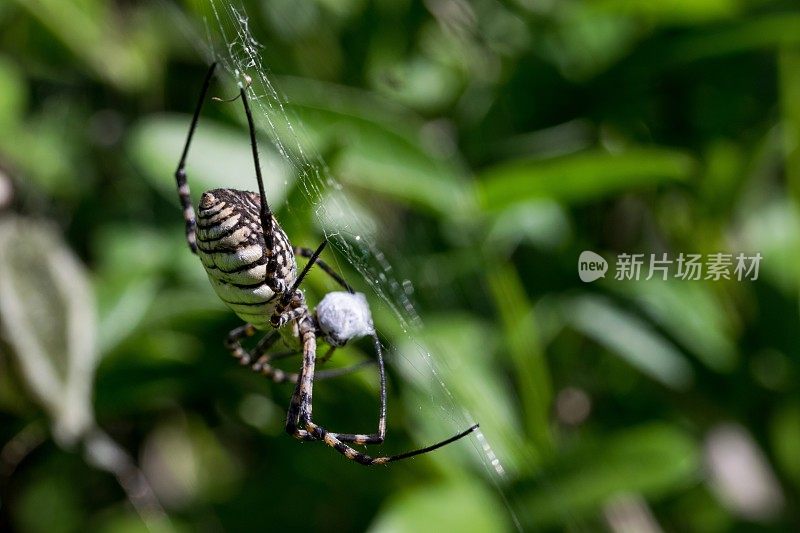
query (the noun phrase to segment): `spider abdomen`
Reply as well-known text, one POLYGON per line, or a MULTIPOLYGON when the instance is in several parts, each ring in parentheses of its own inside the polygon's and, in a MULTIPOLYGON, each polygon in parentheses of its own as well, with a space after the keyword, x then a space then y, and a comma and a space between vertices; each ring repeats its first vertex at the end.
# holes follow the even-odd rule
MULTIPOLYGON (((260 197, 256 193, 227 189, 216 189, 203 194, 198 213, 197 234, 198 253, 214 290, 221 300, 241 318, 259 329, 270 329, 270 318, 273 313, 277 299, 275 294, 266 283, 266 263, 264 238, 259 213, 260 197)), ((289 286, 296 278, 296 264, 292 249, 285 234, 273 218, 273 254, 277 255, 278 270, 275 276, 289 286)))

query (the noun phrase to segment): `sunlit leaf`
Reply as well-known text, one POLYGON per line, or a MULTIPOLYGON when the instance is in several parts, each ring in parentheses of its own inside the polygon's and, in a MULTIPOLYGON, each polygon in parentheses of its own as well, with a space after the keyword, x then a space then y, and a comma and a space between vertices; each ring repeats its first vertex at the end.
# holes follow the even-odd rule
POLYGON ((648 149, 641 148, 627 150, 619 154, 593 151, 545 160, 521 160, 502 163, 486 170, 480 175, 478 185, 479 197, 484 208, 491 211, 505 208, 516 203, 537 199, 548 198, 565 202, 586 202, 622 192, 650 188, 665 182, 683 181, 689 178, 694 166, 691 157, 681 152, 664 149, 648 149))
POLYGON ((785 293, 794 295, 800 286, 800 277, 795 266, 800 263, 800 214, 795 204, 784 199, 770 202, 756 210, 749 210, 743 214, 737 241, 738 249, 758 251, 764 258, 759 267, 759 276, 769 281, 785 293))
MULTIPOLYGON (((206 190, 217 188, 230 188, 252 191, 258 191, 250 142, 246 129, 237 130, 231 127, 221 125, 206 117, 201 117, 187 159, 187 174, 195 205, 199 200, 199 195, 206 190)), ((177 193, 174 176, 188 133, 191 117, 187 115, 153 115, 143 119, 131 129, 128 147, 136 163, 154 187, 178 205, 177 193)), ((291 183, 291 176, 284 161, 273 154, 266 142, 259 144, 261 166, 269 201, 277 206, 281 204, 291 183)))
POLYGON ((572 231, 571 223, 564 209, 558 203, 547 200, 538 200, 513 205, 497 214, 492 222, 487 238, 487 242, 494 247, 498 247, 505 252, 510 252, 519 245, 524 243, 547 249, 555 248, 564 244, 571 235, 572 231))
POLYGON ((452 103, 460 91, 461 87, 461 81, 454 70, 438 62, 432 61, 424 57, 415 57, 404 63, 399 63, 391 61, 376 72, 376 84, 386 94, 401 103, 415 109, 428 112, 437 111, 452 103))
POLYGON ((641 305, 644 312, 676 338, 681 344, 689 349, 708 367, 719 372, 728 372, 734 369, 738 356, 735 340, 735 327, 725 309, 724 305, 713 291, 710 285, 699 282, 666 281, 656 279, 649 281, 621 282, 617 281, 607 283, 608 287, 626 295, 641 305))
POLYGON ((65 445, 73 444, 93 423, 91 392, 95 366, 98 360, 95 306, 93 292, 83 265, 52 228, 35 220, 8 216, 0 221, 0 313, 3 336, 11 347, 26 386, 51 417, 55 436, 65 445))
POLYGON ((155 281, 151 279, 132 281, 104 315, 101 324, 100 347, 105 354, 123 341, 134 331, 144 318, 146 312, 155 299, 156 291, 155 281))
POLYGON ((671 344, 640 318, 617 307, 604 298, 587 295, 564 301, 564 314, 573 326, 611 351, 645 374, 669 387, 681 390, 688 388, 692 384, 693 376, 692 369, 682 354, 671 344))
POLYGON ((391 499, 369 528, 369 533, 415 533, 430 530, 435 523, 435 530, 472 532, 476 533, 505 531, 511 529, 507 514, 501 503, 486 490, 475 484, 453 484, 451 485, 435 485, 422 487, 397 494, 391 499))
POLYGON ((0 93, 3 97, 0 101, 0 130, 11 125, 16 123, 23 115, 27 104, 26 99, 26 89, 23 75, 19 68, 6 56, 0 55, 0 93))
POLYGON ((65 49, 69 50, 87 66, 89 70, 108 82, 122 89, 133 90, 140 89, 155 79, 153 37, 147 33, 136 34, 128 31, 113 14, 108 5, 98 0, 67 1, 57 0, 13 0, 25 9, 60 40, 65 49))
POLYGON ((524 287, 517 271, 507 265, 496 265, 486 276, 496 310, 500 317, 504 333, 503 338, 513 366, 513 371, 523 412, 523 418, 528 435, 545 455, 552 450, 553 441, 550 429, 550 414, 552 406, 552 386, 550 373, 539 336, 538 329, 532 306, 525 293, 524 287))
MULTIPOLYGON (((435 135, 427 142, 422 121, 406 109, 371 95, 343 87, 318 83, 307 80, 283 79, 281 85, 286 91, 290 101, 289 109, 296 115, 296 121, 303 125, 303 139, 309 142, 308 149, 328 154, 336 176, 346 182, 403 200, 440 214, 459 214, 474 209, 474 200, 459 168, 445 158, 437 155, 429 145, 436 139, 435 135)), ((284 136, 294 139, 295 133, 279 124, 284 136)))
POLYGON ((542 51, 561 71, 569 79, 584 80, 600 73, 622 57, 633 44, 641 32, 633 19, 608 10, 600 10, 587 3, 561 3, 556 6, 558 10, 557 25, 553 31, 545 36, 542 51))

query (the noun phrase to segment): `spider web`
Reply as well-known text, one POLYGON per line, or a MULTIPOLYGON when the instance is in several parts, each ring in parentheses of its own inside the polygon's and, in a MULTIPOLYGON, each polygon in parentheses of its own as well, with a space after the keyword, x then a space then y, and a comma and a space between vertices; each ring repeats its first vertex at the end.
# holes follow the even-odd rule
MULTIPOLYGON (((312 208, 317 226, 323 230, 329 241, 360 274, 383 305, 389 309, 401 327, 404 336, 403 343, 418 352, 410 356, 392 346, 386 346, 386 362, 391 365, 393 357, 400 356, 418 373, 424 376, 423 382, 435 383, 434 390, 425 391, 433 410, 448 421, 445 425, 453 434, 476 422, 471 415, 454 397, 428 348, 414 339, 425 327, 412 300, 413 284, 410 279, 400 279, 392 265, 397 259, 388 257, 378 246, 372 236, 375 232, 371 221, 360 215, 361 210, 354 206, 343 187, 330 172, 319 154, 307 147, 301 124, 292 118, 284 97, 272 82, 272 75, 262 59, 267 52, 251 33, 245 8, 235 0, 198 0, 203 9, 206 35, 195 39, 209 62, 216 61, 236 80, 240 87, 246 87, 256 120, 262 132, 267 133, 277 154, 292 168, 303 197, 312 208)), ((505 504, 515 526, 521 529, 517 518, 506 497, 503 487, 506 483, 505 469, 486 436, 478 429, 473 436, 467 437, 505 504)), ((376 306, 375 298, 369 298, 372 308, 376 306)))

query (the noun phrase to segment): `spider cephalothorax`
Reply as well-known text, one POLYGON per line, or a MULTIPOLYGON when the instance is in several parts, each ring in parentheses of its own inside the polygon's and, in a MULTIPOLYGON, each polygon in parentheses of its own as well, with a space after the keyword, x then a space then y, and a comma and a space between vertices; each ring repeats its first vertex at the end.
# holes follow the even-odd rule
MULTIPOLYGON (((478 428, 477 424, 450 438, 428 447, 393 456, 371 457, 356 450, 348 444, 378 444, 384 442, 386 427, 386 380, 381 344, 374 329, 366 298, 356 292, 329 266, 318 258, 328 242, 324 240, 316 250, 292 246, 269 207, 259 164, 254 124, 245 89, 239 90, 247 118, 259 193, 227 189, 215 189, 202 194, 196 220, 185 170, 186 158, 215 67, 211 65, 206 77, 175 176, 185 221, 187 242, 191 250, 199 256, 216 293, 246 324, 230 331, 225 345, 239 361, 275 381, 296 383, 287 415, 285 431, 298 439, 322 441, 350 459, 364 465, 378 465, 428 452, 461 438, 478 428), (354 339, 365 336, 372 337, 380 378, 380 407, 377 433, 371 434, 354 434, 330 432, 312 421, 312 397, 316 365, 327 360, 335 349, 354 339), (314 263, 318 265, 346 291, 328 293, 313 313, 309 311, 299 286, 314 263), (287 373, 272 366, 272 361, 282 354, 268 353, 279 337, 279 330, 301 347, 303 362, 299 373, 287 373), (244 349, 242 340, 255 334, 257 330, 269 331, 252 350, 244 349), (318 336, 331 346, 326 354, 318 360, 316 352, 318 336), (301 272, 297 273, 296 256, 305 256, 309 260, 301 272)), ((316 373, 316 379, 335 377, 346 372, 334 370, 316 373)))

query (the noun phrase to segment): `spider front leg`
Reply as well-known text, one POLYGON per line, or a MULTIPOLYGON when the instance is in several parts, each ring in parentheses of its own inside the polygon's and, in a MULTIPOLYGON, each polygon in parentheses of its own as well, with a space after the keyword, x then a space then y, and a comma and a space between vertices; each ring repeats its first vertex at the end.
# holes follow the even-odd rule
POLYGON ((275 219, 267 200, 259 159, 254 121, 248 102, 245 88, 240 88, 240 96, 244 107, 247 120, 256 175, 260 198, 259 218, 261 223, 264 241, 263 256, 266 266, 265 284, 277 295, 291 295, 294 289, 290 290, 287 281, 288 274, 293 274, 295 262, 291 245, 275 219))
MULTIPOLYGON (((354 293, 353 289, 332 267, 322 260, 317 258, 315 261, 317 265, 337 283, 349 293, 354 293)), ((308 248, 295 246, 293 250, 295 255, 307 258, 313 258, 316 252, 308 248)))
MULTIPOLYGON (((327 245, 327 239, 325 239, 311 255, 309 260, 299 275, 297 275, 290 290, 283 292, 277 302, 273 313, 270 319, 270 323, 275 329, 279 329, 288 323, 293 320, 298 320, 298 326, 301 318, 308 316, 308 309, 305 303, 304 295, 298 288, 314 264, 319 261, 319 256, 327 245)), ((267 268, 267 282, 269 279, 269 265, 267 268)), ((264 235, 265 243, 267 239, 266 230, 264 235)))
POLYGON ((214 62, 210 67, 205 77, 198 102, 197 102, 190 127, 184 147, 175 175, 177 188, 185 222, 186 241, 191 251, 196 254, 197 250, 196 225, 195 212, 192 203, 185 169, 186 161, 189 149, 199 118, 200 113, 208 91, 216 65, 214 62))
POLYGON ((309 313, 305 303, 305 299, 303 293, 299 290, 295 290, 287 302, 285 298, 277 304, 273 313, 270 319, 270 323, 275 329, 279 329, 294 320, 296 320, 309 313))

